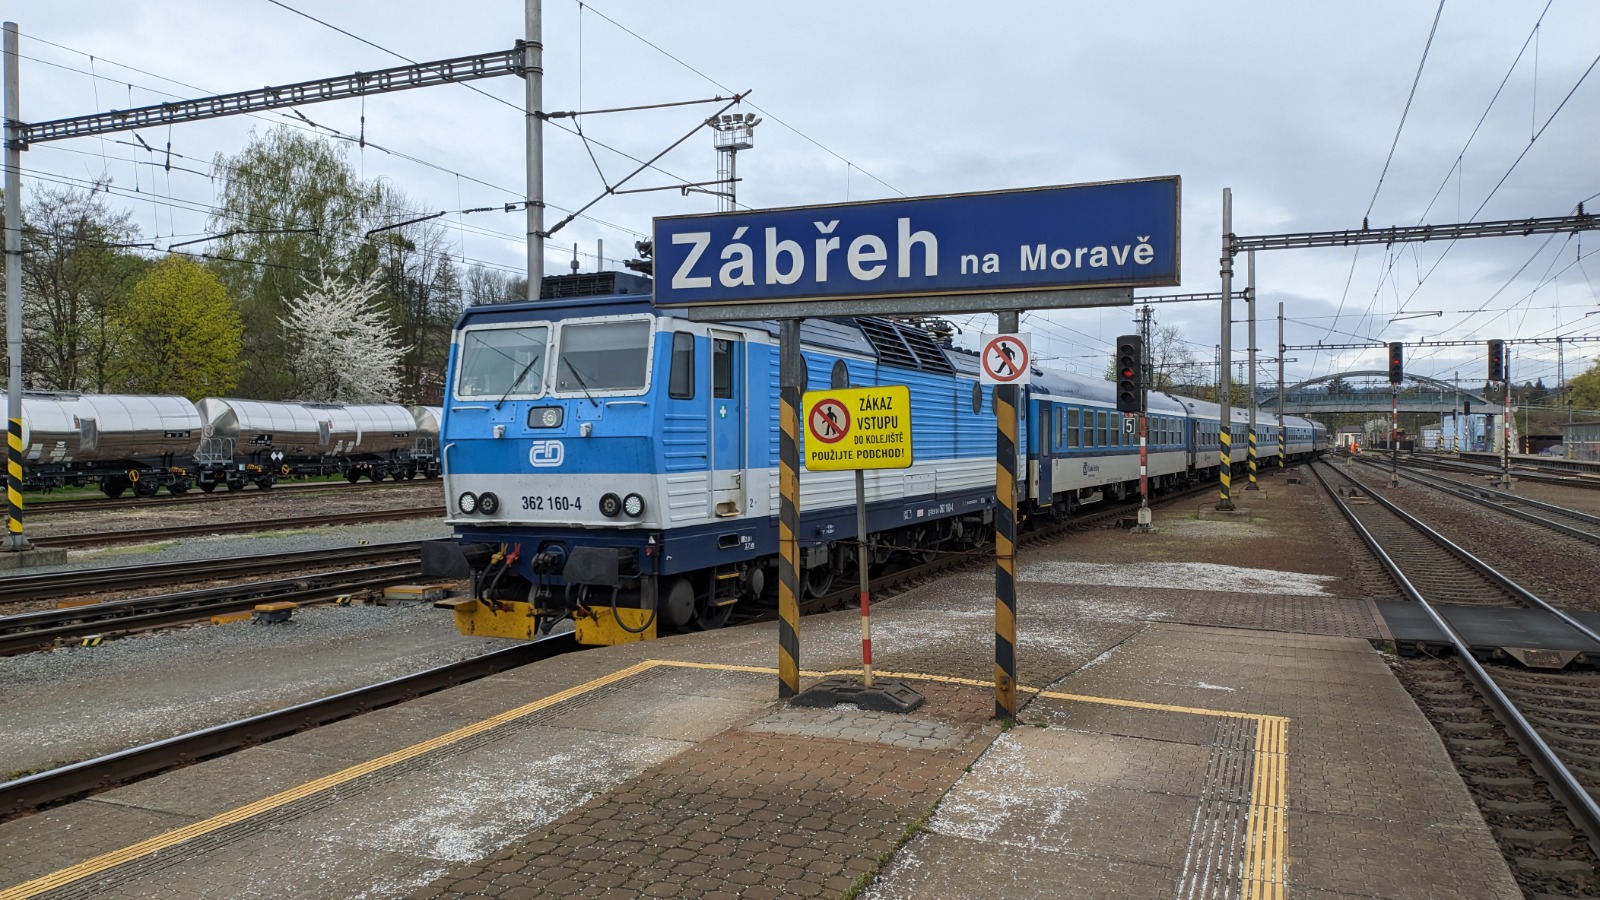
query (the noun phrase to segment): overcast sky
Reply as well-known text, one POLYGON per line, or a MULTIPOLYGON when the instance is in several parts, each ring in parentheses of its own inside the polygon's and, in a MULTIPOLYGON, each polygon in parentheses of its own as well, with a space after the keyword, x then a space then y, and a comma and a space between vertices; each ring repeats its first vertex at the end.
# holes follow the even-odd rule
MULTIPOLYGON (((752 90, 743 108, 763 116, 754 149, 739 156, 739 205, 760 208, 1171 175, 1183 178, 1182 292, 1217 291, 1222 188, 1233 188, 1235 233, 1249 235, 1356 228, 1369 213, 1372 227, 1566 215, 1600 197, 1600 5, 1586 0, 1447 0, 1417 80, 1438 6, 1432 0, 1328 3, 794 2, 788 0, 543 0, 546 110, 596 109, 701 99, 752 90)), ((28 122, 373 69, 430 60, 507 48, 524 33, 521 0, 442 3, 411 0, 24 1, 7 5, 22 34, 22 118, 28 122)), ((1401 246, 1280 251, 1258 255, 1261 356, 1275 357, 1277 303, 1285 304, 1288 344, 1513 339, 1600 334, 1600 270, 1600 232, 1401 246)), ((371 141, 347 156, 367 178, 385 178, 429 211, 447 210, 458 257, 518 273, 525 261, 522 214, 453 212, 519 200, 525 191, 521 80, 508 78, 300 108, 319 126, 371 141)), ((213 154, 234 152, 287 114, 274 113, 141 131, 157 154, 123 144, 127 135, 39 144, 24 154, 24 192, 30 178, 85 181, 106 173, 144 235, 160 246, 206 234, 213 154), (175 169, 162 168, 169 140, 175 169)), ((696 106, 584 119, 600 172, 576 135, 547 125, 545 182, 550 226, 691 130, 713 108, 696 106)), ((548 242, 546 271, 568 272, 574 242, 584 271, 595 268, 598 241, 613 269, 649 231, 651 216, 714 211, 715 198, 673 190, 604 199, 548 242)), ((1113 338, 1133 328, 1126 308, 1026 315, 1041 361, 1094 374, 1104 371, 1113 338)), ((643 187, 714 179, 718 165, 709 132, 700 131, 631 183, 643 187)), ((1482 384, 1482 347, 1412 348, 1408 372, 1482 384)), ((1157 323, 1180 325, 1199 357, 1210 361, 1221 330, 1216 304, 1158 304, 1157 323)), ((1291 350, 1288 380, 1384 366, 1384 351, 1291 350)), ((1513 350, 1513 378, 1556 383, 1556 348, 1530 345, 1513 350)), ((1569 378, 1600 356, 1598 342, 1568 348, 1569 378)), ((994 330, 992 316, 960 320, 970 336, 994 330)), ((1246 342, 1242 323, 1233 340, 1241 360, 1246 342)))

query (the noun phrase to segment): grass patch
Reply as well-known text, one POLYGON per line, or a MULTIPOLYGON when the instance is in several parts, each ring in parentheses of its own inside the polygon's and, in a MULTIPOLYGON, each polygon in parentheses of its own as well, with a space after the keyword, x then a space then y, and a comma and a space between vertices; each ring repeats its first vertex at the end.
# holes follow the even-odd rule
POLYGON ((892 847, 877 857, 873 869, 859 874, 850 887, 840 894, 840 900, 856 900, 897 852, 916 836, 924 831, 936 811, 937 802, 926 810, 919 818, 908 824, 892 847))
POLYGON ((85 553, 84 558, 92 558, 135 556, 147 555, 162 552, 179 546, 179 542, 173 541, 123 546, 117 546, 85 553))

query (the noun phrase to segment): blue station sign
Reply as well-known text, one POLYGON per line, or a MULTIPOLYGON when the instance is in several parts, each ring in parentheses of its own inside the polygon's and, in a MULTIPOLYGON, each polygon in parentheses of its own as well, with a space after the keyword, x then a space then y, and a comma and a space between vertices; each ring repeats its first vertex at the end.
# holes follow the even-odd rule
POLYGON ((654 222, 654 300, 658 307, 669 307, 1107 287, 1164 286, 1179 284, 1180 177, 1172 177, 820 206, 656 218, 654 222))

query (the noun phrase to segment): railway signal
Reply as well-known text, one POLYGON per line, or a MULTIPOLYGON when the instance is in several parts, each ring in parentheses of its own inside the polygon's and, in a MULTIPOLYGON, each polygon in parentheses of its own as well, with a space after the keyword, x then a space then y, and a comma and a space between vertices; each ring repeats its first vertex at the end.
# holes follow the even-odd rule
POLYGON ((1403 380, 1403 350, 1404 346, 1402 342, 1389 342, 1389 380, 1392 385, 1400 385, 1403 380))
POLYGON ((1504 346, 1504 341, 1496 339, 1487 341, 1488 349, 1488 381, 1497 383, 1505 381, 1504 346))
POLYGON ((1136 413, 1142 411, 1144 386, 1142 377, 1143 367, 1143 340, 1141 335, 1125 335, 1117 338, 1116 364, 1117 368, 1117 408, 1119 412, 1136 413))

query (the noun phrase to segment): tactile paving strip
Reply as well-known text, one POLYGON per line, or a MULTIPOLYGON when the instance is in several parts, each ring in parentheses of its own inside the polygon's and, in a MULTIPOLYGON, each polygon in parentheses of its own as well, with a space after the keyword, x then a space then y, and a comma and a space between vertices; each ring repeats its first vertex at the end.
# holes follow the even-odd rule
POLYGON ((1241 896, 1242 857, 1246 846, 1245 836, 1251 808, 1251 791, 1257 722, 1241 719, 1228 719, 1217 724, 1201 799, 1196 811, 1176 897, 1180 900, 1218 900, 1241 896))

